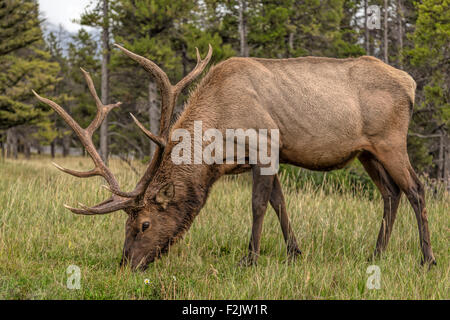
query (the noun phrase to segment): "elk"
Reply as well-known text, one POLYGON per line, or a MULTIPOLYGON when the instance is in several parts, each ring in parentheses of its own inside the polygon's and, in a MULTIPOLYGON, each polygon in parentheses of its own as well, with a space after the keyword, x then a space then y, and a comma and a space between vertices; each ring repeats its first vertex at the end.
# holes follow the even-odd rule
POLYGON ((201 59, 197 49, 197 65, 188 75, 175 85, 171 84, 167 75, 155 63, 120 46, 115 45, 126 55, 138 63, 155 78, 161 95, 161 114, 159 135, 154 134, 133 117, 138 126, 157 146, 152 160, 133 191, 125 192, 121 190, 115 177, 99 156, 92 141, 92 135, 109 112, 120 104, 103 105, 97 95, 89 74, 82 70, 98 109, 97 116, 86 129, 81 128, 64 109, 54 102, 35 94, 38 99, 55 110, 77 134, 94 163, 95 168, 84 173, 56 166, 62 171, 80 178, 102 176, 107 182, 112 196, 107 200, 92 207, 80 204, 81 208, 65 207, 76 214, 90 215, 105 214, 120 210, 128 214, 121 264, 129 264, 134 269, 145 269, 187 231, 206 201, 211 186, 223 175, 251 171, 253 179, 252 192, 252 209, 253 221, 248 254, 242 260, 243 265, 256 264, 259 254, 263 219, 269 202, 277 214, 290 258, 298 257, 301 253, 289 220, 278 174, 261 175, 264 165, 244 163, 185 164, 175 165, 171 159, 171 152, 180 141, 171 139, 171 133, 180 127, 192 133, 194 121, 201 120, 206 128, 215 128, 223 132, 228 128, 279 129, 279 161, 309 169, 325 171, 342 168, 355 158, 359 160, 381 193, 384 204, 384 213, 374 253, 376 257, 386 249, 392 230, 401 195, 405 193, 416 215, 423 258, 421 263, 436 264, 431 246, 423 186, 410 164, 407 152, 407 132, 414 102, 416 83, 407 73, 392 67, 373 57, 366 56, 343 59, 308 57, 284 59, 270 59, 234 57, 213 66, 191 94, 180 117, 173 121, 173 110, 180 92, 203 72, 212 55, 211 45, 205 59, 201 59))

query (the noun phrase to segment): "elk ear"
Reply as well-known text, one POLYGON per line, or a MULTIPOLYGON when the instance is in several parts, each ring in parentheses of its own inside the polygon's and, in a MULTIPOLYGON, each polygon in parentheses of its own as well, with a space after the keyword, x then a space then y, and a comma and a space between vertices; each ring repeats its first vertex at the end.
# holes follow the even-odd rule
POLYGON ((157 203, 163 207, 165 210, 169 202, 173 199, 175 192, 174 186, 172 182, 169 183, 168 183, 162 187, 160 189, 156 195, 155 198, 156 203, 157 203))

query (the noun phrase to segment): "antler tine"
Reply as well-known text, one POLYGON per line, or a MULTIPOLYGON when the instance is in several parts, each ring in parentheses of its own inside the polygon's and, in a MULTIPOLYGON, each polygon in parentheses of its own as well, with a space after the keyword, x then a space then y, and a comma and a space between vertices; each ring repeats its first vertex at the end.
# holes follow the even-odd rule
POLYGON ((61 171, 74 176, 81 178, 86 178, 100 175, 99 171, 98 171, 97 167, 89 171, 84 172, 72 170, 70 169, 64 168, 53 162, 52 163, 55 167, 61 171))
POLYGON ((209 62, 212 56, 213 50, 211 44, 208 45, 209 48, 206 57, 202 61, 198 48, 196 48, 197 63, 194 69, 174 86, 173 87, 173 93, 172 102, 167 107, 167 109, 164 114, 164 119, 162 116, 161 123, 164 129, 164 134, 168 134, 170 123, 173 113, 176 102, 179 95, 183 89, 202 73, 209 62))
POLYGON ((198 48, 196 48, 197 62, 197 63, 194 69, 180 81, 176 84, 175 88, 175 92, 177 95, 191 82, 202 73, 205 68, 209 62, 212 56, 213 50, 211 44, 207 45, 209 46, 208 52, 205 58, 202 61, 198 48))
MULTIPOLYGON (((211 45, 209 43, 209 49, 205 59, 202 60, 198 49, 196 47, 197 65, 190 73, 174 86, 171 83, 166 73, 153 62, 146 58, 136 54, 128 50, 117 44, 114 45, 125 53, 129 57, 139 63, 143 68, 154 76, 158 84, 159 89, 161 93, 161 108, 160 135, 166 138, 169 130, 170 123, 173 113, 177 98, 181 91, 201 73, 209 62, 212 56, 213 50, 211 45)), ((154 141, 159 144, 154 138, 149 136, 154 141)))
POLYGON ((103 122, 107 115, 112 109, 121 105, 121 101, 114 104, 106 105, 103 104, 98 96, 91 77, 89 73, 82 68, 80 68, 84 76, 90 92, 95 101, 97 107, 97 111, 96 115, 94 119, 91 123, 86 129, 90 136, 96 131, 102 122, 103 122))
POLYGON ((134 199, 130 198, 121 198, 113 196, 107 200, 97 205, 92 207, 88 207, 80 203, 78 205, 82 208, 77 208, 71 207, 67 205, 64 205, 65 208, 71 211, 76 214, 84 215, 88 215, 107 214, 116 211, 128 208, 134 203, 134 199))
POLYGON ((79 137, 83 136, 84 134, 84 129, 81 128, 78 124, 64 109, 54 102, 48 99, 44 98, 39 95, 33 90, 32 89, 33 94, 37 97, 37 99, 44 103, 48 105, 63 118, 63 119, 74 131, 77 135, 79 137))
POLYGON ((171 84, 169 79, 166 73, 158 66, 152 61, 146 58, 136 54, 132 52, 117 44, 113 44, 123 52, 129 57, 140 64, 144 69, 152 74, 158 82, 158 86, 160 90, 163 97, 167 97, 171 88, 171 84))
POLYGON ((103 104, 98 96, 94 85, 91 77, 90 76, 89 72, 85 71, 84 69, 80 67, 80 69, 82 72, 84 76, 90 92, 94 99, 98 109, 101 109, 103 106, 103 104))
POLYGON ((161 111, 160 132, 160 136, 162 133, 166 133, 168 124, 167 120, 169 113, 171 117, 173 111, 173 107, 170 107, 175 104, 175 99, 174 88, 171 83, 166 73, 158 66, 152 61, 142 56, 136 54, 117 44, 113 44, 123 52, 129 57, 141 65, 145 70, 153 75, 156 80, 161 96, 161 111))
POLYGON ((136 119, 132 113, 130 113, 130 115, 136 124, 144 133, 144 134, 159 146, 161 147, 159 148, 165 148, 166 142, 163 138, 160 137, 155 135, 143 126, 141 122, 140 124, 140 121, 136 119))
POLYGON ((107 190, 116 195, 127 198, 134 198, 144 193, 146 189, 148 184, 151 180, 153 176, 154 171, 158 168, 161 161, 162 155, 162 149, 158 144, 155 153, 149 165, 145 171, 144 174, 138 182, 134 190, 130 192, 124 192, 111 189, 105 186, 107 190))

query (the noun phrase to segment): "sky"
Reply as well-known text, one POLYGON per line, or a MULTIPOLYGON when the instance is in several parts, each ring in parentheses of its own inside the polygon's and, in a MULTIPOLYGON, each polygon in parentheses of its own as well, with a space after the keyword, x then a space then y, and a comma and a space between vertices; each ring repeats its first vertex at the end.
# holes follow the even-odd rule
POLYGON ((66 30, 72 33, 77 31, 82 27, 77 24, 72 22, 73 19, 78 19, 86 6, 88 6, 91 0, 38 0, 40 8, 41 16, 47 20, 45 21, 58 26, 61 24, 66 30))

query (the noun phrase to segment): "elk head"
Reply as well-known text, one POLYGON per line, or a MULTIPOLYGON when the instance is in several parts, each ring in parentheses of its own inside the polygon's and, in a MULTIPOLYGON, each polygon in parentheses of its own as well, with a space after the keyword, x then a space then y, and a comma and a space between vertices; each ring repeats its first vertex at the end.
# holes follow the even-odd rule
POLYGON ((202 60, 197 48, 197 65, 188 75, 175 85, 171 84, 166 73, 159 68, 155 63, 120 46, 115 45, 129 57, 137 62, 155 78, 161 95, 161 114, 159 135, 155 135, 144 127, 132 114, 131 116, 137 125, 157 146, 155 153, 149 165, 133 191, 125 192, 120 189, 117 181, 98 153, 92 141, 92 135, 113 108, 120 106, 120 102, 108 105, 104 105, 98 97, 89 73, 81 69, 88 85, 89 90, 94 99, 97 106, 97 113, 94 119, 88 127, 84 129, 60 106, 51 100, 44 98, 33 92, 40 101, 48 105, 61 116, 74 131, 93 161, 95 166, 92 170, 81 172, 63 168, 53 163, 59 170, 77 177, 84 178, 95 176, 102 176, 107 182, 109 186, 103 186, 113 194, 110 198, 103 202, 91 207, 79 204, 80 208, 75 208, 63 205, 75 214, 90 215, 105 214, 121 210, 125 211, 128 215, 125 233, 125 240, 121 264, 130 263, 133 269, 139 268, 143 269, 168 248, 177 235, 177 216, 172 204, 175 200, 175 188, 173 182, 159 183, 150 189, 149 186, 162 162, 163 156, 169 136, 170 126, 175 105, 178 97, 182 90, 198 76, 202 73, 212 56, 212 48, 210 44, 206 58, 202 60))

